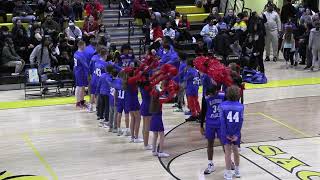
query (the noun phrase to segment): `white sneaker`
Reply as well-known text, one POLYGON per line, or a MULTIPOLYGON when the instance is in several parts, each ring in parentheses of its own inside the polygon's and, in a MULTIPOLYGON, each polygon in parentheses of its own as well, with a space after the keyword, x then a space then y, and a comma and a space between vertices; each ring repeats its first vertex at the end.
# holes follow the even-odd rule
POLYGON ((192 38, 192 42, 195 43, 197 42, 195 38, 193 36, 192 38))
POLYGON ((17 76, 21 73, 11 73, 12 76, 17 76))
POLYGON ((215 167, 213 163, 209 163, 207 168, 204 172, 205 175, 208 175, 215 171, 215 167))
POLYGON ((87 110, 89 113, 93 113, 94 112, 93 109, 93 105, 91 104, 90 103, 87 110))
POLYGON ((152 150, 153 148, 153 146, 151 145, 146 145, 148 146, 144 146, 144 150, 152 150))
POLYGON ((139 138, 135 138, 134 141, 134 143, 140 143, 144 142, 143 139, 139 138))
POLYGON ((117 136, 122 136, 123 132, 122 132, 121 128, 119 128, 117 134, 117 136))
POLYGON ((165 158, 170 157, 170 155, 166 153, 162 152, 163 153, 158 153, 158 157, 161 158, 165 158))
POLYGON ((234 171, 234 175, 236 178, 240 178, 241 177, 240 170, 238 169, 234 171))
POLYGON ((112 131, 112 133, 117 133, 118 131, 117 127, 116 129, 115 127, 112 131))
POLYGON ((231 172, 227 171, 225 171, 224 175, 224 179, 227 180, 232 180, 232 178, 233 174, 231 172))
POLYGON ((104 122, 103 124, 103 128, 109 128, 109 122, 104 122))
POLYGON ((129 143, 134 143, 135 138, 134 140, 134 138, 130 138, 129 143))
POLYGON ((158 152, 152 151, 152 155, 154 156, 158 156, 158 152))
POLYGON ((123 136, 131 136, 130 129, 126 129, 125 131, 124 129, 123 136))
POLYGON ((103 127, 104 125, 103 121, 100 121, 98 125, 99 127, 103 127))

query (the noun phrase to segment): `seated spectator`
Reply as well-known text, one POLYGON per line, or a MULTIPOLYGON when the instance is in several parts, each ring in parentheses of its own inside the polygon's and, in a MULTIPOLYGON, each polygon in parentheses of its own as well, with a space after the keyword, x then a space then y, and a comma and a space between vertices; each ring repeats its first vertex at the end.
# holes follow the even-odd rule
POLYGON ((300 23, 301 25, 306 24, 312 24, 312 13, 310 9, 308 8, 307 8, 300 18, 300 23))
POLYGON ((179 37, 176 39, 179 41, 184 41, 186 40, 191 41, 192 39, 192 37, 189 31, 190 29, 190 22, 188 20, 186 15, 182 15, 182 19, 179 21, 178 26, 179 37))
POLYGON ((73 21, 69 21, 68 26, 65 30, 66 38, 69 41, 75 42, 82 39, 82 32, 80 28, 76 26, 74 22, 73 21))
POLYGON ((42 23, 43 30, 44 28, 44 33, 52 36, 53 37, 57 37, 58 33, 59 35, 60 29, 60 25, 56 22, 53 20, 53 14, 51 13, 52 14, 47 14, 47 15, 43 24, 42 23))
POLYGON ((6 38, 4 44, 4 46, 2 50, 1 59, 1 64, 6 67, 15 67, 15 72, 11 74, 14 76, 20 74, 24 67, 25 63, 23 59, 16 53, 14 46, 13 40, 10 38, 6 38))
POLYGON ((231 29, 232 32, 235 33, 235 37, 236 35, 239 39, 240 43, 241 46, 246 38, 247 25, 244 19, 244 15, 241 13, 239 13, 237 19, 236 18, 236 23, 234 25, 231 29))
POLYGON ((82 1, 80 0, 76 0, 72 5, 75 19, 76 21, 80 19, 81 20, 83 20, 83 14, 84 6, 82 1))
POLYGON ((162 29, 158 22, 156 22, 152 24, 152 27, 150 31, 150 37, 151 41, 155 42, 160 41, 161 41, 164 36, 163 33, 162 29))
POLYGON ((3 23, 7 23, 7 14, 6 16, 7 12, 7 11, 5 7, 4 8, 4 4, 1 0, 0 3, 0 17, 2 17, 3 23))
POLYGON ((145 25, 146 23, 146 19, 150 19, 150 16, 149 7, 146 1, 144 0, 134 0, 132 9, 133 17, 137 19, 142 19, 143 24, 145 25))
POLYGON ((239 43, 239 40, 235 40, 233 43, 233 44, 230 45, 231 53, 231 55, 235 55, 239 57, 240 58, 242 54, 242 48, 239 43))
POLYGON ((207 56, 208 54, 208 49, 206 45, 205 44, 202 39, 200 39, 197 41, 197 45, 195 49, 195 54, 198 56, 207 56))
POLYGON ((4 26, 3 25, 0 29, 0 47, 3 47, 4 45, 4 43, 5 39, 12 36, 10 32, 9 31, 8 27, 4 26))
POLYGON ((22 25, 22 24, 21 20, 17 20, 13 28, 12 32, 14 45, 17 53, 22 59, 26 59, 27 60, 30 54, 32 49, 34 48, 33 44, 31 44, 27 35, 27 31, 26 30, 22 25))
POLYGON ((236 22, 237 17, 235 15, 233 9, 229 9, 227 15, 223 17, 223 21, 230 27, 234 27, 233 26, 236 22))
POLYGON ((173 40, 175 39, 175 30, 171 28, 171 22, 167 22, 166 25, 166 27, 163 31, 163 35, 166 36, 170 37, 172 41, 173 40))
POLYGON ((66 22, 70 20, 74 20, 74 13, 72 8, 71 5, 70 5, 68 0, 64 0, 61 5, 62 19, 62 23, 66 22))
POLYGON ((224 59, 225 60, 230 53, 230 48, 231 40, 229 35, 227 31, 227 26, 225 22, 218 27, 219 28, 219 32, 215 38, 214 41, 214 52, 215 54, 223 57, 224 59))
POLYGON ((97 20, 101 19, 103 11, 104 11, 104 6, 97 0, 90 0, 85 6, 85 12, 87 17, 92 16, 93 16, 95 21, 99 21, 97 20))
POLYGON ((214 8, 217 8, 215 9, 219 10, 220 4, 220 0, 204 0, 203 5, 204 9, 205 7, 205 12, 208 13, 214 8))
POLYGON ((175 17, 175 12, 171 10, 171 8, 168 2, 166 1, 168 0, 155 0, 154 3, 155 4, 157 5, 152 7, 152 11, 153 11, 155 16, 156 16, 157 21, 161 24, 161 18, 163 17, 168 19, 170 17, 168 16, 175 17))
POLYGON ((255 43, 254 38, 251 34, 249 34, 243 46, 242 51, 243 58, 241 62, 241 66, 243 67, 247 66, 250 69, 255 69, 257 66, 258 59, 257 58, 259 54, 259 50, 257 46, 257 43, 255 43))
POLYGON ((217 22, 216 20, 212 20, 208 23, 210 24, 205 25, 200 33, 200 34, 203 38, 203 40, 206 44, 208 49, 212 49, 213 47, 213 40, 216 36, 218 34, 218 30, 217 25, 216 27, 217 22))
POLYGON ((21 22, 32 22, 37 18, 32 14, 34 13, 32 9, 26 4, 22 1, 24 0, 17 0, 15 5, 16 5, 14 9, 13 10, 13 17, 12 21, 15 22, 19 19, 23 21, 21 22))
POLYGON ((44 31, 42 27, 41 26, 41 22, 35 22, 31 28, 30 35, 30 40, 31 44, 33 44, 35 46, 39 45, 41 43, 42 39, 42 38, 44 35, 44 31))
POLYGON ((220 17, 218 9, 217 7, 213 7, 211 12, 208 16, 204 21, 204 23, 209 23, 211 20, 216 19, 218 23, 221 19, 221 15, 220 17))
POLYGON ((93 16, 90 16, 85 19, 84 25, 82 31, 83 29, 83 37, 86 42, 88 42, 88 39, 90 39, 90 37, 94 37, 96 33, 99 29, 99 27, 98 23, 94 18, 93 16))
POLYGON ((98 44, 104 46, 108 48, 110 47, 111 40, 111 36, 110 35, 107 31, 106 26, 101 24, 100 26, 99 24, 99 29, 96 36, 96 41, 97 39, 98 44))

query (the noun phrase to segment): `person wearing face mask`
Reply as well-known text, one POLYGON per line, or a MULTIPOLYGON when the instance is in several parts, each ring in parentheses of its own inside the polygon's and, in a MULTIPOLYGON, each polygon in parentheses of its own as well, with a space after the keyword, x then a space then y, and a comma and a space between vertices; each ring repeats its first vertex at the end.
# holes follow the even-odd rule
POLYGON ((5 44, 2 50, 1 60, 1 64, 6 67, 15 67, 15 72, 11 74, 14 76, 19 75, 23 69, 25 64, 24 60, 16 53, 14 46, 13 40, 10 38, 6 38, 5 40, 5 44))
POLYGON ((66 36, 69 41, 73 41, 74 42, 82 39, 82 32, 80 28, 76 26, 74 22, 73 21, 69 21, 69 22, 68 26, 69 25, 65 30, 66 36))
POLYGON ((279 34, 281 30, 281 21, 279 16, 277 12, 274 11, 273 6, 269 5, 271 6, 268 6, 268 11, 263 13, 266 17, 267 21, 265 24, 266 31, 266 35, 265 39, 266 43, 265 47, 266 51, 266 61, 270 61, 270 44, 272 44, 273 54, 273 60, 275 63, 278 59, 279 34))
POLYGON ((318 66, 318 70, 320 70, 320 36, 320 21, 317 21, 313 24, 315 24, 315 28, 312 29, 310 33, 309 39, 309 43, 308 48, 312 50, 313 59, 312 60, 312 65, 310 69, 312 72, 316 66, 316 65, 318 66))
POLYGON ((206 44, 208 48, 208 49, 212 49, 213 47, 213 40, 216 36, 218 34, 218 30, 217 25, 216 27, 217 21, 215 20, 211 20, 207 25, 203 27, 202 32, 201 30, 200 34, 203 38, 203 39, 206 44))

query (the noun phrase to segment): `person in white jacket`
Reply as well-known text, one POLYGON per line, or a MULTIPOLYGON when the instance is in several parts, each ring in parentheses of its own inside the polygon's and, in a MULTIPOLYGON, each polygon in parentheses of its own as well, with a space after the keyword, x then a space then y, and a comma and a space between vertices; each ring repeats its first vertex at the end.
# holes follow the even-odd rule
POLYGON ((203 39, 206 44, 208 48, 208 49, 212 49, 213 47, 213 40, 216 36, 218 33, 218 29, 216 25, 214 24, 216 24, 216 20, 214 19, 210 21, 209 24, 205 25, 200 33, 200 34, 203 38, 203 39))
POLYGON ((168 36, 169 37, 173 40, 175 39, 175 29, 174 31, 171 27, 171 22, 168 21, 166 24, 166 28, 163 30, 163 34, 164 36, 168 36))
POLYGON ((67 38, 70 42, 71 41, 81 40, 82 38, 82 32, 80 28, 74 25, 76 24, 72 21, 70 21, 68 25, 69 25, 65 30, 66 36, 67 34, 67 38))
POLYGON ((266 34, 265 43, 266 57, 266 61, 270 61, 270 53, 271 49, 270 48, 270 44, 272 44, 273 52, 273 60, 275 63, 278 59, 278 48, 279 43, 278 38, 279 40, 279 34, 281 30, 281 22, 280 17, 276 11, 275 12, 272 5, 270 5, 269 4, 268 9, 264 14, 266 16, 267 20, 266 24, 265 22, 266 34))
POLYGON ((310 69, 312 71, 314 70, 314 66, 315 68, 317 63, 319 69, 320 67, 320 21, 318 20, 319 21, 315 21, 314 26, 315 24, 315 28, 312 29, 309 36, 309 43, 308 48, 312 50, 313 60, 312 65, 310 69))

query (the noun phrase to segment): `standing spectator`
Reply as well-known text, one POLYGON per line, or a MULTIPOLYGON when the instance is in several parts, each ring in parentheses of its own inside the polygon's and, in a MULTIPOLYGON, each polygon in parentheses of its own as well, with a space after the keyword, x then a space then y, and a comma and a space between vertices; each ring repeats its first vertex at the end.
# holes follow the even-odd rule
POLYGON ((74 20, 74 13, 72 8, 71 5, 70 5, 68 0, 63 0, 61 7, 62 12, 62 16, 63 22, 61 23, 67 22, 69 20, 74 20))
POLYGON ((8 67, 15 67, 15 73, 12 73, 13 76, 19 75, 23 69, 25 64, 24 60, 16 53, 14 46, 13 40, 10 38, 6 38, 5 41, 1 56, 2 61, 1 62, 3 66, 8 67))
POLYGON ((283 23, 287 23, 289 19, 289 18, 294 19, 296 15, 297 12, 295 8, 292 4, 292 1, 291 0, 287 0, 287 3, 282 7, 281 14, 281 22, 283 23))
POLYGON ((312 29, 310 33, 309 40, 309 44, 308 46, 312 51, 313 58, 312 61, 311 71, 313 71, 316 66, 317 63, 318 65, 318 69, 320 69, 320 35, 320 21, 316 21, 315 24, 315 28, 312 29))
POLYGON ((14 4, 16 5, 14 9, 13 10, 13 17, 12 21, 15 22, 19 19, 23 21, 24 22, 29 22, 29 23, 35 20, 37 18, 32 14, 34 13, 32 9, 26 4, 21 0, 16 0, 18 1, 14 4))
POLYGON ((102 4, 97 0, 90 0, 85 6, 86 17, 87 16, 93 16, 95 21, 99 21, 97 20, 101 19, 102 14, 104 10, 104 8, 102 4))
POLYGON ((164 36, 168 36, 169 37, 173 40, 175 39, 175 29, 174 31, 171 27, 171 22, 167 22, 166 24, 166 28, 163 30, 163 34, 164 36))
POLYGON ((133 11, 132 11, 134 19, 135 18, 142 19, 143 24, 145 25, 146 23, 146 19, 150 19, 150 16, 149 7, 146 1, 144 0, 134 0, 133 7, 133 11))
POLYGON ((208 49, 212 49, 213 45, 213 40, 216 36, 218 34, 218 30, 217 25, 216 27, 217 22, 216 20, 212 20, 208 23, 210 24, 205 25, 200 33, 200 34, 203 38, 203 40, 206 44, 208 48, 208 49))
POLYGON ((82 1, 81 0, 77 0, 73 3, 72 7, 73 7, 74 16, 76 21, 80 19, 81 20, 83 20, 83 14, 84 6, 82 1))
POLYGON ((94 37, 96 33, 99 29, 99 27, 98 23, 94 18, 93 16, 88 16, 90 17, 87 17, 84 23, 83 30, 83 37, 85 42, 89 42, 87 41, 91 38, 89 37, 94 37))
POLYGON ((229 9, 227 15, 223 17, 223 21, 229 26, 227 27, 233 27, 233 26, 236 22, 237 17, 235 15, 233 9, 229 9))
POLYGON ((14 45, 17 53, 23 59, 28 59, 29 55, 30 55, 31 51, 34 47, 29 41, 29 38, 27 37, 27 33, 26 29, 22 26, 22 24, 21 20, 17 20, 14 27, 13 26, 12 32, 14 45))
POLYGON ((263 14, 266 16, 267 22, 265 25, 266 31, 266 37, 265 39, 266 43, 265 47, 266 51, 266 61, 270 61, 270 45, 272 42, 273 54, 273 60, 275 63, 278 59, 278 43, 279 33, 281 30, 281 21, 279 16, 277 12, 275 12, 272 5, 268 6, 268 11, 263 14))
POLYGON ((68 41, 76 42, 77 41, 82 39, 82 32, 80 28, 76 26, 74 22, 73 21, 69 21, 68 27, 65 30, 66 37, 68 41))
POLYGON ((264 11, 267 11, 269 6, 272 6, 275 11, 277 11, 278 7, 276 5, 273 1, 274 0, 268 0, 268 1, 264 8, 264 11))
POLYGON ((302 16, 300 18, 300 23, 301 25, 308 24, 312 24, 312 13, 310 9, 308 8, 306 8, 305 12, 303 12, 302 16))

